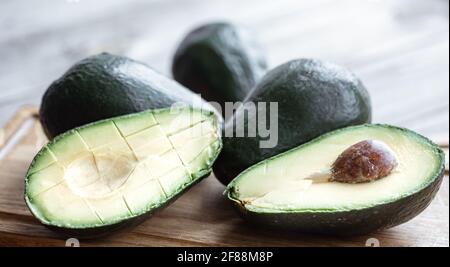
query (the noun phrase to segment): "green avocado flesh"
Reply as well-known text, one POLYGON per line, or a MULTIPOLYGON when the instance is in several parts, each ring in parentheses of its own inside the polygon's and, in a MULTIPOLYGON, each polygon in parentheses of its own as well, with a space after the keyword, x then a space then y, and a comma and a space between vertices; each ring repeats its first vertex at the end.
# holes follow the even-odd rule
POLYGON ((277 228, 319 233, 344 234, 360 234, 394 226, 407 221, 419 214, 432 200, 442 180, 445 161, 443 152, 435 145, 423 137, 408 130, 385 125, 364 125, 344 128, 322 136, 308 143, 261 162, 249 168, 230 183, 226 190, 229 199, 235 203, 246 219, 260 224, 277 228), (393 151, 398 163, 388 176, 373 182, 354 184, 335 182, 324 182, 316 183, 306 178, 316 173, 329 170, 336 159, 345 149, 363 140, 377 140, 385 143, 393 151))
POLYGON ((173 104, 180 103, 208 110, 215 111, 213 107, 178 83, 158 73, 143 63, 121 56, 105 53, 100 53, 86 58, 76 63, 58 79, 51 84, 43 96, 40 111, 40 120, 46 134, 50 139, 71 129, 90 123, 101 120, 143 111, 149 109, 170 108, 173 104))
POLYGON ((57 137, 40 151, 34 159, 25 178, 26 187, 25 192, 26 202, 34 215, 44 224, 61 228, 74 229, 90 229, 119 224, 152 212, 167 203, 193 184, 210 173, 212 164, 220 151, 221 145, 216 116, 211 112, 188 108, 151 110, 125 116, 105 120, 74 129, 57 137))
POLYGON ((180 44, 173 59, 172 69, 173 77, 179 82, 199 94, 208 101, 215 101, 222 105, 222 109, 225 102, 231 102, 242 101, 266 71, 267 66, 266 61, 259 45, 253 36, 243 29, 228 23, 210 23, 197 28, 190 32, 183 40, 180 44))

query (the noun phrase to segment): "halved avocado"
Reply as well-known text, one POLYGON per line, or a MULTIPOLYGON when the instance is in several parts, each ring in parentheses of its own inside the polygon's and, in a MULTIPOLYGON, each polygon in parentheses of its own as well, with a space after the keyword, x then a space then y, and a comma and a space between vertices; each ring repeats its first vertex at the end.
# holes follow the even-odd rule
POLYGON ((396 226, 409 220, 416 216, 428 206, 438 190, 444 173, 445 157, 443 151, 427 139, 409 130, 386 125, 363 125, 344 128, 324 135, 310 142, 261 162, 247 169, 231 182, 225 191, 229 199, 236 205, 243 216, 250 221, 264 226, 295 231, 341 235, 365 234, 377 230, 396 226), (388 176, 375 181, 365 183, 317 182, 308 178, 325 170, 329 170, 338 156, 349 147, 364 140, 376 140, 387 145, 395 155, 397 164, 388 176))
POLYGON ((174 199, 187 189, 211 172, 212 165, 221 150, 221 145, 216 116, 211 112, 188 108, 152 110, 97 122, 64 133, 43 147, 34 159, 26 175, 25 182, 25 201, 32 212, 43 224, 74 237, 96 237, 141 220, 174 199))

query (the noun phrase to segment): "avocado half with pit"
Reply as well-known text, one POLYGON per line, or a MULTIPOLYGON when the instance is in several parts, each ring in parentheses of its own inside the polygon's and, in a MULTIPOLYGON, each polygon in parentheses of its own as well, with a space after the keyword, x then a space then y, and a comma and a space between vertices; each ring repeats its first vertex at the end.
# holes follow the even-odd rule
MULTIPOLYGON (((344 128, 324 135, 305 144, 259 163, 247 169, 230 183, 225 192, 238 209, 244 218, 259 225, 294 231, 340 235, 349 235, 362 234, 399 225, 415 217, 429 205, 439 188, 444 174, 445 157, 443 151, 429 140, 411 131, 386 125, 363 125, 344 128), (342 155, 366 168, 367 174, 378 168, 374 161, 380 160, 379 154, 364 158, 366 154, 357 151, 352 156, 347 154, 350 148, 359 146, 365 139, 385 145, 390 151, 395 162, 382 178, 367 182, 348 183, 344 181, 324 180, 318 174, 326 173, 342 164, 342 155)), ((349 168, 349 174, 361 174, 366 172, 349 168)))
POLYGON ((213 163, 221 149, 221 141, 218 130, 217 119, 213 112, 189 108, 152 110, 97 122, 64 133, 43 147, 32 162, 25 179, 25 200, 32 213, 44 224, 73 237, 83 238, 100 236, 128 225, 138 223, 173 200, 194 184, 210 174, 213 163))

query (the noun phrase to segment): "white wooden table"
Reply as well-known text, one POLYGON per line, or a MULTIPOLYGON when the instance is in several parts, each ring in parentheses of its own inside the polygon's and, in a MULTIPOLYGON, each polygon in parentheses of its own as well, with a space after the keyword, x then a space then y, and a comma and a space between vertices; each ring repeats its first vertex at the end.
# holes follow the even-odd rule
POLYGON ((227 20, 247 26, 259 36, 268 56, 269 65, 273 67, 293 58, 314 57, 332 61, 350 68, 362 79, 372 95, 375 121, 395 124, 407 127, 429 136, 438 141, 447 141, 449 129, 449 10, 448 0, 302 0, 160 0, 147 1, 129 0, 46 0, 36 1, 14 0, 1 0, 0 5, 0 127, 22 105, 28 103, 38 105, 46 87, 76 61, 89 55, 103 51, 126 55, 145 62, 161 72, 170 75, 170 63, 173 52, 181 38, 191 27, 210 20, 227 20))

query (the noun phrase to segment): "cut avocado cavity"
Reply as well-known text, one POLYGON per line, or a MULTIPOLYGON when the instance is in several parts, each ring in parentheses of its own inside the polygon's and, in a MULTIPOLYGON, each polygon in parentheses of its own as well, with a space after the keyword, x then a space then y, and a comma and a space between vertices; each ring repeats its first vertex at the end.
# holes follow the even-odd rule
POLYGON ((102 234, 117 226, 152 213, 211 172, 211 167, 221 148, 221 142, 218 130, 216 116, 211 112, 188 108, 174 110, 166 109, 148 111, 101 121, 69 131, 57 137, 43 148, 34 159, 26 176, 26 201, 33 214, 43 223, 54 228, 74 230, 69 233, 80 237, 102 234))
POLYGON ((361 234, 397 225, 407 221, 419 214, 432 200, 442 180, 445 160, 443 153, 438 147, 422 136, 407 130, 385 125, 364 125, 344 128, 324 135, 310 142, 252 166, 231 182, 226 191, 230 200, 236 204, 244 217, 253 222, 270 227, 308 232, 336 234, 340 235, 361 234), (312 179, 317 173, 326 172, 334 167, 340 155, 350 147, 366 140, 376 140, 385 144, 390 148, 395 156, 396 162, 386 176, 370 182, 352 183, 337 181, 316 182, 312 179))

